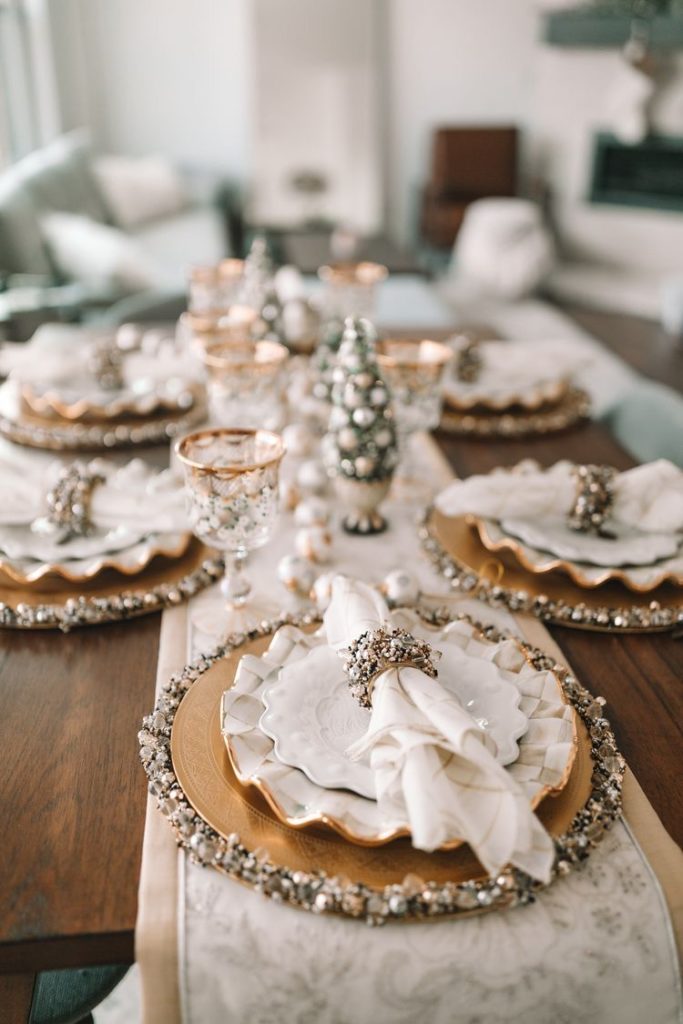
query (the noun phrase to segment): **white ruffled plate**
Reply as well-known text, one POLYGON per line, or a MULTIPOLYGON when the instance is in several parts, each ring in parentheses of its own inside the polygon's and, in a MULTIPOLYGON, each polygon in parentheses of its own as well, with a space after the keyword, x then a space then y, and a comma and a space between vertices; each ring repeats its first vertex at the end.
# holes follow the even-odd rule
MULTIPOLYGON (((507 550, 512 552, 523 567, 533 573, 541 574, 560 570, 581 586, 593 589, 611 580, 617 580, 633 591, 646 593, 668 582, 683 585, 683 539, 674 535, 654 535, 639 534, 632 544, 624 538, 614 541, 577 534, 569 538, 567 550, 580 550, 586 560, 559 556, 545 546, 550 543, 551 530, 546 531, 543 525, 506 519, 505 526, 495 520, 475 518, 474 522, 482 542, 487 549, 494 552, 507 550), (636 561, 648 552, 648 537, 655 538, 650 550, 673 550, 672 556, 657 558, 648 564, 625 564, 621 561, 631 550, 636 561), (617 556, 609 565, 591 564, 587 556, 588 551, 597 559, 602 553, 602 545, 617 544, 617 556), (524 541, 519 535, 523 532, 527 538, 534 537, 543 544, 539 546, 524 541)), ((560 539, 563 527, 554 536, 560 539)))
MULTIPOLYGON (((327 788, 312 781, 301 769, 284 764, 276 755, 274 742, 259 726, 264 712, 263 693, 276 682, 281 667, 304 659, 323 642, 320 637, 286 625, 277 632, 263 657, 245 656, 239 664, 233 687, 223 694, 221 713, 222 730, 231 761, 239 781, 256 786, 281 820, 293 828, 326 824, 351 841, 366 845, 379 845, 410 833, 406 821, 382 816, 376 802, 346 789, 327 788)), ((391 620, 436 644, 444 637, 471 655, 493 663, 504 682, 514 685, 520 695, 519 708, 528 723, 518 743, 518 756, 507 768, 524 790, 534 807, 550 792, 561 789, 569 777, 576 749, 576 730, 573 710, 563 700, 559 684, 552 672, 539 672, 531 666, 517 640, 507 640, 496 643, 479 639, 473 626, 459 620, 436 632, 425 627, 413 612, 394 612, 391 620)), ((444 847, 449 849, 462 843, 455 835, 444 847)))
MULTIPOLYGON (((276 757, 285 764, 299 768, 315 783, 326 788, 346 788, 370 799, 376 798, 374 776, 368 761, 358 763, 349 759, 345 751, 367 732, 371 712, 360 707, 350 693, 339 655, 322 643, 288 671, 286 680, 280 677, 263 691, 262 698, 266 709, 260 720, 260 728, 273 740, 276 757)), ((480 665, 480 677, 476 682, 466 678, 459 668, 457 657, 461 645, 446 642, 445 637, 437 644, 442 656, 438 664, 440 682, 459 698, 462 705, 496 743, 498 760, 503 766, 516 760, 519 753, 517 741, 528 728, 528 718, 519 709, 521 695, 517 687, 506 681, 492 662, 480 665)))
POLYGON ((616 534, 613 539, 571 530, 563 519, 529 520, 511 518, 502 520, 501 525, 505 532, 521 540, 526 544, 553 554, 561 558, 607 568, 626 566, 648 566, 662 559, 676 556, 683 538, 673 533, 646 533, 613 521, 606 524, 610 532, 616 534))
MULTIPOLYGON (((132 536, 128 543, 114 550, 97 552, 87 555, 67 557, 63 555, 55 559, 41 560, 25 557, 10 557, 0 549, 0 574, 18 584, 29 584, 36 583, 48 577, 57 577, 73 582, 91 579, 106 569, 113 569, 125 575, 134 575, 140 572, 156 557, 178 558, 186 551, 191 538, 190 532, 152 534, 143 538, 132 536)), ((8 527, 0 528, 0 537, 8 527)))

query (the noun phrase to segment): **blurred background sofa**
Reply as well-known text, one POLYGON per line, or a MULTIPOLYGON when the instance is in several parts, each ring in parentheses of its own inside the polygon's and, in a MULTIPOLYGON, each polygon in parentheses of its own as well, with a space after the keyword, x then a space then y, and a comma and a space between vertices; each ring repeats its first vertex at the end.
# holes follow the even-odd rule
POLYGON ((176 316, 183 308, 187 264, 212 262, 243 249, 239 194, 229 183, 198 171, 179 171, 163 158, 99 156, 92 151, 85 133, 75 132, 63 136, 0 173, 0 337, 22 340, 45 320, 120 322, 127 319, 152 320, 176 316))

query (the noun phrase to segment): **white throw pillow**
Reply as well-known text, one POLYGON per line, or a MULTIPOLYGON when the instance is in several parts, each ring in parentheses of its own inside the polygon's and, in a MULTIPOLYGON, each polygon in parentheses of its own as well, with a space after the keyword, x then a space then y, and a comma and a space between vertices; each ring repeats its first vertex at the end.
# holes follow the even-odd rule
POLYGON ((123 228, 132 228, 151 220, 177 213, 188 205, 188 196, 181 177, 168 161, 160 157, 136 158, 108 155, 96 158, 93 163, 94 172, 106 201, 117 224, 123 228))
POLYGON ((135 241, 118 229, 101 223, 84 216, 62 212, 54 212, 41 217, 41 228, 56 265, 66 278, 77 280, 94 288, 115 288, 124 292, 133 292, 153 287, 159 283, 159 275, 154 265, 135 241))
POLYGON ((472 203, 468 207, 454 246, 454 260, 456 276, 479 288, 482 293, 510 300, 520 299, 534 292, 553 268, 555 255, 553 241, 544 224, 540 208, 528 200, 513 198, 487 198, 472 203))

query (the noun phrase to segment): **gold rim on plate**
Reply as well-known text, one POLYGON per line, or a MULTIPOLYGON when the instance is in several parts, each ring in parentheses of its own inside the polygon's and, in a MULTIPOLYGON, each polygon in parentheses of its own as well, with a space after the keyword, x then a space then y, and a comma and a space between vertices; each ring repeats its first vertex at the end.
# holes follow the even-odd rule
POLYGON ((497 398, 481 394, 469 396, 456 394, 450 390, 444 392, 444 402, 448 408, 461 413, 479 410, 499 413, 506 412, 513 414, 515 409, 532 411, 558 404, 569 392, 569 382, 565 377, 538 383, 533 390, 518 394, 507 394, 497 398))
POLYGON ((482 412, 457 412, 450 408, 444 408, 439 429, 444 432, 460 436, 479 438, 515 439, 533 435, 547 435, 557 433, 575 426, 590 416, 590 399, 586 392, 578 388, 570 387, 558 403, 534 411, 482 412))
MULTIPOLYGON (((630 590, 639 593, 648 593, 668 582, 678 586, 683 585, 683 574, 664 569, 649 583, 639 584, 632 580, 627 570, 622 567, 606 567, 602 573, 591 578, 585 574, 580 563, 575 562, 555 556, 551 553, 538 551, 544 561, 535 561, 525 552, 534 548, 507 534, 496 541, 489 533, 490 525, 482 518, 475 516, 466 516, 468 522, 475 527, 484 546, 491 552, 510 551, 523 568, 536 575, 542 575, 557 571, 564 573, 580 586, 593 590, 612 580, 618 580, 630 590)), ((644 566, 636 568, 648 568, 644 566)))
MULTIPOLYGON (((390 845, 368 846, 348 841, 336 832, 323 828, 294 829, 277 817, 263 793, 253 786, 243 786, 235 773, 221 734, 220 721, 221 695, 233 680, 238 662, 244 654, 261 655, 270 643, 270 634, 244 643, 214 664, 196 680, 184 697, 174 717, 170 745, 173 767, 178 783, 190 804, 217 833, 226 839, 236 832, 247 847, 266 847, 271 858, 296 870, 312 871, 322 867, 331 874, 344 874, 374 887, 399 883, 407 874, 414 873, 438 882, 461 882, 486 875, 467 844, 460 843, 457 849, 429 854, 416 850, 406 838, 396 838, 390 845)), ((558 836, 569 828, 577 812, 590 796, 592 767, 590 742, 584 722, 578 720, 576 754, 566 784, 557 795, 546 795, 537 808, 539 818, 552 835, 558 836)))
POLYGON ((40 589, 0 583, 0 627, 16 629, 59 629, 65 632, 74 628, 124 620, 158 612, 165 608, 180 604, 221 578, 224 571, 224 559, 193 538, 184 554, 176 559, 155 559, 136 577, 134 586, 123 587, 121 576, 112 570, 106 570, 93 580, 85 581, 76 586, 61 580, 43 580, 40 589))
MULTIPOLYGON (((232 771, 241 784, 246 787, 253 787, 258 790, 276 817, 287 826, 298 831, 314 828, 330 829, 351 843, 368 848, 376 848, 410 836, 410 829, 406 827, 390 829, 370 838, 355 831, 336 816, 318 812, 294 818, 289 816, 278 800, 278 795, 271 787, 268 780, 256 774, 244 775, 239 768, 238 759, 228 736, 223 736, 232 771)), ((571 776, 578 748, 577 715, 573 711, 572 720, 572 745, 561 779, 555 786, 545 785, 529 801, 535 811, 547 797, 559 794, 567 784, 571 776)), ((455 838, 443 844, 439 849, 445 851, 454 851, 463 845, 463 839, 455 838)), ((512 638, 527 664, 533 667, 532 660, 528 650, 516 638, 512 638)), ((554 670, 550 670, 556 681, 559 697, 562 703, 569 704, 563 692, 559 678, 554 670)), ((490 642, 476 629, 473 634, 482 642, 490 642)), ((224 690, 230 689, 234 682, 234 676, 224 685, 224 690)), ((287 766, 296 772, 301 770, 293 766, 287 766)), ((434 627, 435 632, 443 627, 434 627)))
MULTIPOLYGON (((111 570, 123 576, 134 576, 143 571, 154 558, 161 557, 171 559, 179 558, 188 548, 192 535, 189 531, 183 533, 175 544, 164 542, 162 534, 146 549, 144 553, 134 565, 126 566, 121 563, 121 559, 126 553, 126 549, 91 557, 98 560, 86 571, 71 571, 62 563, 41 562, 35 569, 23 571, 6 561, 6 556, 0 552, 0 585, 3 578, 19 585, 35 585, 41 583, 48 578, 56 578, 72 582, 81 582, 93 579, 103 572, 111 570)), ((129 546, 132 548, 144 543, 143 540, 129 546)))
POLYGON ((113 398, 105 403, 99 404, 86 398, 81 398, 70 402, 60 397, 59 392, 52 390, 37 394, 31 385, 24 383, 21 387, 21 398, 28 408, 29 412, 47 420, 61 419, 69 421, 99 422, 120 419, 124 417, 139 418, 161 413, 186 413, 203 398, 203 388, 195 383, 188 383, 182 391, 191 401, 183 402, 168 396, 150 394, 143 396, 134 396, 113 398))
POLYGON ((639 605, 631 592, 619 580, 612 580, 595 589, 582 588, 561 573, 549 573, 541 579, 522 567, 510 553, 502 551, 495 560, 465 517, 449 517, 434 508, 426 510, 417 529, 423 547, 438 573, 446 577, 455 592, 473 595, 495 607, 505 607, 514 612, 527 612, 541 619, 572 628, 615 633, 657 632, 676 629, 683 624, 683 604, 679 588, 666 583, 648 594, 648 605, 639 605))

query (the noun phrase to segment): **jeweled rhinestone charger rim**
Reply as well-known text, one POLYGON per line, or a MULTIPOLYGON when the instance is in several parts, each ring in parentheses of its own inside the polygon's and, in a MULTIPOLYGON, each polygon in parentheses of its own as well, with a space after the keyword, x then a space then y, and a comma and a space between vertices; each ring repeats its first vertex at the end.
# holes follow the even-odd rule
MULTIPOLYGON (((507 868, 497 877, 480 881, 435 883, 407 875, 402 883, 377 888, 328 874, 322 869, 312 872, 296 871, 272 862, 266 850, 249 850, 235 833, 226 839, 213 829, 189 803, 173 771, 170 748, 172 726, 176 712, 186 692, 214 664, 248 642, 271 634, 282 625, 309 626, 321 620, 313 613, 284 615, 247 632, 228 637, 225 644, 191 662, 164 684, 151 715, 145 716, 138 737, 142 764, 148 778, 149 791, 173 829, 178 845, 185 849, 195 863, 215 869, 275 900, 307 911, 344 916, 376 925, 392 921, 421 921, 460 916, 530 904, 546 886, 514 868, 507 868)), ((538 670, 554 672, 566 698, 588 726, 593 764, 592 792, 585 806, 577 813, 569 830, 555 840, 556 855, 551 882, 583 863, 621 814, 621 791, 625 767, 608 720, 604 716, 604 699, 593 697, 568 670, 539 649, 520 641, 530 663, 538 670)), ((453 615, 449 609, 417 609, 425 622, 436 627, 458 619, 469 623, 483 640, 494 642, 509 638, 510 634, 491 625, 482 625, 466 615, 453 615)))

